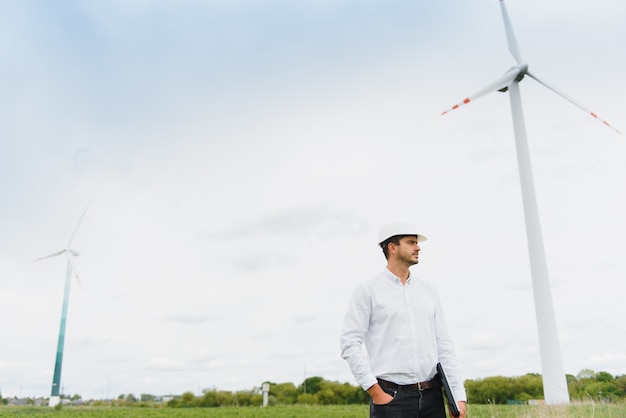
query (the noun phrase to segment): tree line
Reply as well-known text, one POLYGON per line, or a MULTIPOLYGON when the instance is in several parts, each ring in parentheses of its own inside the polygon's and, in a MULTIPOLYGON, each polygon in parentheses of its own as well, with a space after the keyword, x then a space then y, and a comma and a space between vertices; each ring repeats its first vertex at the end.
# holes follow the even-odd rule
MULTIPOLYGON (((317 376, 308 378, 298 386, 291 383, 270 383, 269 405, 319 404, 326 405, 365 404, 369 402, 369 395, 361 387, 346 383, 332 382, 317 376)), ((543 400, 543 382, 540 374, 529 373, 522 376, 513 377, 495 376, 473 380, 465 380, 465 386, 469 402, 476 404, 492 404, 527 403, 531 400, 543 400)), ((614 402, 626 399, 626 375, 614 376, 609 373, 583 369, 576 376, 568 374, 566 378, 571 400, 591 400, 605 402, 614 402)), ((169 402, 167 406, 174 407, 249 406, 262 404, 263 398, 258 390, 246 392, 229 392, 212 389, 203 391, 202 396, 196 396, 189 391, 169 402)))
MULTIPOLYGON (((369 402, 369 395, 359 386, 327 380, 318 376, 307 378, 298 387, 291 383, 270 383, 268 405, 319 404, 365 404, 369 402)), ((542 375, 534 373, 530 373, 522 376, 512 377, 496 376, 473 380, 466 380, 464 384, 468 395, 468 402, 476 404, 492 404, 527 403, 531 400, 543 400, 542 375)), ((626 375, 614 376, 607 372, 596 372, 585 368, 575 376, 568 374, 566 378, 571 399, 582 401, 589 400, 605 402, 614 402, 626 399, 626 375)), ((196 396, 190 391, 168 402, 168 407, 261 406, 262 396, 257 388, 251 391, 237 392, 219 391, 215 389, 204 389, 202 396, 196 396)))
MULTIPOLYGON (((328 380, 318 376, 306 378, 298 387, 293 383, 281 383, 269 382, 269 388, 268 405, 327 405, 368 404, 369 396, 360 386, 328 380)), ((120 395, 116 401, 84 401, 84 405, 137 406, 165 406, 174 408, 193 407, 250 406, 262 406, 263 396, 259 388, 235 392, 213 389, 203 389, 201 394, 197 395, 189 391, 179 395, 167 397, 168 401, 164 402, 162 397, 142 393, 139 398, 132 394, 120 395)), ((530 400, 543 400, 542 378, 540 374, 530 373, 522 376, 513 377, 495 376, 473 380, 466 380, 464 384, 467 391, 469 402, 475 404, 493 404, 526 403, 530 400)), ((577 401, 590 400, 604 402, 617 402, 626 400, 626 375, 614 376, 607 372, 595 372, 589 369, 583 369, 576 376, 568 374, 566 378, 571 399, 577 401)), ((0 404, 7 404, 10 400, 2 397, 0 391, 0 404)), ((81 400, 80 394, 65 398, 73 400, 81 400)))
MULTIPOLYGON (((326 380, 318 376, 306 378, 298 387, 293 383, 282 383, 268 382, 270 387, 268 399, 268 405, 293 405, 297 404, 310 405, 364 404, 369 402, 369 395, 359 386, 355 386, 348 383, 342 383, 326 380)), ((250 391, 240 391, 236 392, 220 391, 216 389, 205 389, 199 397, 190 392, 185 392, 180 397, 176 397, 167 403, 168 407, 206 407, 229 406, 261 406, 263 402, 263 396, 258 388, 250 391)))
MULTIPOLYGON (((540 374, 527 374, 519 377, 507 377, 497 376, 474 380, 466 380, 465 385, 468 395, 468 402, 479 404, 489 404, 526 403, 530 400, 543 400, 543 389, 542 378, 540 374)), ((566 379, 571 400, 583 401, 588 400, 606 402, 614 402, 626 399, 626 375, 614 376, 607 372, 602 371, 597 373, 589 369, 583 369, 575 376, 567 373, 566 379)))

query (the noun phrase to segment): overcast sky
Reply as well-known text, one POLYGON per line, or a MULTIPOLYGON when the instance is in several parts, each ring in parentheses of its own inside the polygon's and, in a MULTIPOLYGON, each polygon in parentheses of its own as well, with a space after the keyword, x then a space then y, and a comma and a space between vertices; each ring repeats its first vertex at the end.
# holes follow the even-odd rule
MULTIPOLYGON (((76 262, 81 281, 72 280, 62 379, 63 392, 90 398, 116 397, 123 393, 177 394, 205 389, 247 390, 265 381, 301 383, 307 375, 356 384, 339 352, 340 325, 355 285, 384 269, 384 258, 376 244, 379 225, 390 218, 414 220, 428 237, 413 273, 439 289, 465 378, 541 373, 528 255, 508 95, 496 92, 443 117, 440 112, 491 82, 515 64, 508 50, 497 0, 432 2, 353 0, 253 1, 136 0, 47 2, 0 0, 0 319, 0 390, 3 396, 50 396, 67 261, 62 256, 32 264, 32 260, 65 247, 86 205, 91 204, 71 246, 82 253, 76 262)), ((582 368, 626 374, 625 291, 626 140, 529 78, 520 83, 565 372, 576 375, 582 368)), ((507 5, 523 55, 531 70, 626 132, 626 25, 626 4, 619 0, 589 2, 510 0, 507 5)))

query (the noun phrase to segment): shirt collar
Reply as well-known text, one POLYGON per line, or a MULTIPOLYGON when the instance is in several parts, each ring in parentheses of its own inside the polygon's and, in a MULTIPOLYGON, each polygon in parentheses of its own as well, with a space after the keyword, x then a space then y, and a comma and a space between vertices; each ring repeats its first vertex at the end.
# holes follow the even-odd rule
MULTIPOLYGON (((402 284, 402 282, 400 278, 393 273, 386 267, 385 267, 383 275, 387 278, 393 281, 398 284, 402 284)), ((407 280, 406 284, 410 284, 412 280, 412 278, 410 270, 409 271, 409 276, 407 280)))

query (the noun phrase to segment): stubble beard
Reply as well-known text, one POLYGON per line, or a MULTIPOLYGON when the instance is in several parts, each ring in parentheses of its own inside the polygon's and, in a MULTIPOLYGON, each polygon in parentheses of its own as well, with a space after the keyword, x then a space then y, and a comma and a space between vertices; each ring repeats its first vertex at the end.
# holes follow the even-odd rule
POLYGON ((409 266, 415 265, 419 263, 419 254, 415 259, 413 255, 409 255, 411 256, 402 256, 401 259, 404 262, 409 266))

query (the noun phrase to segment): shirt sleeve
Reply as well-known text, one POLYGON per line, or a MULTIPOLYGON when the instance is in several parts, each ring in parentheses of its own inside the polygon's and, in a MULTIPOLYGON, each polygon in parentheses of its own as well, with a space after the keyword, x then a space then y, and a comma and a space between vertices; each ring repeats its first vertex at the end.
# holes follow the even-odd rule
POLYGON ((466 392, 463 385, 463 382, 458 369, 454 344, 448 332, 447 326, 443 309, 439 296, 435 293, 437 307, 436 311, 437 345, 437 353, 439 361, 444 369, 453 394, 456 401, 467 401, 466 392))
POLYGON ((347 361, 350 369, 358 383, 365 391, 378 382, 372 371, 367 353, 364 346, 364 337, 369 325, 371 310, 371 294, 366 285, 360 284, 355 291, 350 301, 348 309, 343 321, 340 343, 342 358, 347 361))

